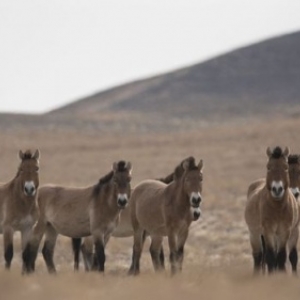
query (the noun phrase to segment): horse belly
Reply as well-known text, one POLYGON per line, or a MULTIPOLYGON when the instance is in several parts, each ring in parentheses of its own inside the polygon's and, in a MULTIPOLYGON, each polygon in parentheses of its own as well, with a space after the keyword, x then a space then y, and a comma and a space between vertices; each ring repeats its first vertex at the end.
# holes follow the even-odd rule
POLYGON ((144 229, 147 233, 155 235, 160 235, 165 236, 166 234, 166 229, 164 217, 162 211, 157 207, 155 210, 153 206, 152 210, 140 208, 137 207, 137 214, 136 216, 139 223, 140 227, 144 229))
POLYGON ((80 217, 82 218, 77 218, 59 219, 57 218, 50 221, 51 225, 53 226, 57 233, 66 236, 73 238, 85 237, 91 234, 90 229, 90 221, 88 217, 84 218, 80 217))

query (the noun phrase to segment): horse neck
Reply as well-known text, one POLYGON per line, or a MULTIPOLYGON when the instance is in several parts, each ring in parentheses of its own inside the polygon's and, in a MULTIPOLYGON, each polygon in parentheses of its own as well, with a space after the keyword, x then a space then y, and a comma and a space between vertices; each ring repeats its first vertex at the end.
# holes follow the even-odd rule
POLYGON ((101 206, 106 207, 111 211, 116 211, 118 210, 117 203, 116 205, 117 200, 115 196, 114 189, 110 181, 103 185, 97 197, 97 202, 101 204, 101 206))
POLYGON ((182 181, 180 180, 176 180, 174 181, 166 187, 168 197, 171 202, 181 209, 185 208, 189 209, 190 207, 188 199, 187 200, 188 196, 184 193, 182 181))

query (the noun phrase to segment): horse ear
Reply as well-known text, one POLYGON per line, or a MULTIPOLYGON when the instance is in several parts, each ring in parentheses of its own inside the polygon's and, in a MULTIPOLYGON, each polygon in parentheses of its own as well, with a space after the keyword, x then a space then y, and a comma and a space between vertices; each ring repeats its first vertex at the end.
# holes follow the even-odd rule
POLYGON ((290 151, 289 147, 285 147, 285 149, 283 153, 283 155, 287 158, 290 153, 290 151))
POLYGON ((184 171, 188 170, 189 166, 189 162, 190 161, 186 160, 182 163, 182 166, 184 171))
POLYGON ((130 161, 129 160, 126 164, 126 166, 125 166, 129 173, 130 175, 132 172, 132 165, 130 161))
POLYGON ((267 156, 270 158, 272 154, 272 151, 270 147, 268 147, 266 151, 267 156))
POLYGON ((40 157, 40 153, 39 149, 37 149, 34 154, 33 157, 34 159, 38 160, 40 157))
POLYGON ((112 168, 114 172, 117 172, 118 168, 118 163, 116 162, 114 162, 112 168))
POLYGON ((198 165, 198 167, 200 171, 201 173, 204 167, 204 163, 202 159, 201 159, 198 165))
POLYGON ((22 161, 24 158, 24 154, 21 149, 20 151, 19 149, 19 157, 22 161))

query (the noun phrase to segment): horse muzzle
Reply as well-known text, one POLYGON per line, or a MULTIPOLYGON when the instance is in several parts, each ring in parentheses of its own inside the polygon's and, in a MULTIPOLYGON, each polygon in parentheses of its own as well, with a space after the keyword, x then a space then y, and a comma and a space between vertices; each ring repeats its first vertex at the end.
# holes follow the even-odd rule
POLYGON ((296 199, 298 199, 299 195, 300 195, 300 191, 298 187, 294 188, 290 188, 291 191, 296 199))
POLYGON ((202 198, 199 192, 198 193, 194 192, 192 192, 190 198, 190 205, 195 208, 199 207, 200 204, 202 200, 202 198))
POLYGON ((117 203, 119 208, 123 209, 127 206, 128 202, 128 199, 127 194, 118 194, 117 203))
POLYGON ((36 193, 36 189, 35 185, 33 181, 26 181, 24 185, 24 194, 27 196, 34 196, 36 193))
POLYGON ((271 189, 271 193, 272 197, 278 200, 282 198, 285 192, 282 181, 278 181, 280 182, 272 182, 271 189))
POLYGON ((191 207, 191 213, 193 221, 195 221, 199 219, 201 215, 201 211, 200 207, 194 208, 196 207, 191 207))

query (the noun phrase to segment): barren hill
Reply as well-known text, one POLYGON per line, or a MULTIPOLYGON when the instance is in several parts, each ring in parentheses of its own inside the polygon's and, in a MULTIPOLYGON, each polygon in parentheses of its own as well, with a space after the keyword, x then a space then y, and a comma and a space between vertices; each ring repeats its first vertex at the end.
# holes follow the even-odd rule
POLYGON ((133 131, 163 131, 176 130, 180 128, 194 128, 214 122, 235 121, 264 117, 271 118, 278 115, 290 117, 300 117, 300 31, 294 33, 260 42, 250 46, 244 47, 202 63, 158 76, 130 83, 107 90, 79 100, 43 115, 36 116, 22 115, 0 115, 0 128, 9 128, 18 126, 48 128, 69 128, 79 130, 118 131, 128 130, 133 131))
POLYGON ((300 32, 294 33, 271 39, 240 49, 231 52, 202 63, 159 76, 131 83, 98 93, 51 112, 52 115, 65 114, 100 114, 106 111, 118 112, 122 111, 140 113, 158 113, 164 116, 184 118, 188 117, 208 119, 249 116, 270 111, 280 111, 282 107, 294 107, 300 104, 300 32))

